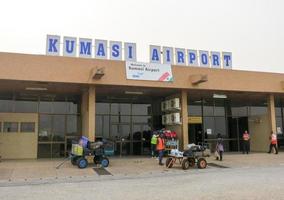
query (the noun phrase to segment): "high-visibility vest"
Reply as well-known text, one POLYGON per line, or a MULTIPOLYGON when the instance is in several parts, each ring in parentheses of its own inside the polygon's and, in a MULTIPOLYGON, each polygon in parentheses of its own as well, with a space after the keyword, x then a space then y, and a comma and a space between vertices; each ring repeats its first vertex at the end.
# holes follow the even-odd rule
POLYGON ((165 148, 165 143, 164 139, 163 139, 159 137, 158 140, 157 147, 156 145, 157 150, 164 150, 165 148))
POLYGON ((276 134, 272 134, 271 137, 271 144, 277 144, 277 138, 276 134))
POLYGON ((156 145, 157 144, 157 140, 158 140, 156 135, 153 135, 151 139, 151 144, 155 144, 156 145))
POLYGON ((244 133, 243 136, 243 140, 248 141, 250 138, 248 133, 244 133))

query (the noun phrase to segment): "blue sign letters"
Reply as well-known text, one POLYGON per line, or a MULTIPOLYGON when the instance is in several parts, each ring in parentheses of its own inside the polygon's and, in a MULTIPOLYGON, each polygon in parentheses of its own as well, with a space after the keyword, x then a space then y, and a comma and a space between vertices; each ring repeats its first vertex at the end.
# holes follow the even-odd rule
POLYGON ((91 50, 92 42, 88 40, 86 40, 80 39, 80 53, 79 51, 80 56, 85 57, 83 56, 90 57, 91 55, 91 50))

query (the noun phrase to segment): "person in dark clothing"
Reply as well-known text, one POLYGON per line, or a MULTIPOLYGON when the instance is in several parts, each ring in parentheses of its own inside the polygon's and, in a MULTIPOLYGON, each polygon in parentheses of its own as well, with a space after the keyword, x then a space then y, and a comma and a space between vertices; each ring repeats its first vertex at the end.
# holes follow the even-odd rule
POLYGON ((223 144, 223 139, 220 133, 217 135, 217 137, 216 152, 218 153, 220 158, 219 159, 221 162, 223 158, 224 147, 223 144))

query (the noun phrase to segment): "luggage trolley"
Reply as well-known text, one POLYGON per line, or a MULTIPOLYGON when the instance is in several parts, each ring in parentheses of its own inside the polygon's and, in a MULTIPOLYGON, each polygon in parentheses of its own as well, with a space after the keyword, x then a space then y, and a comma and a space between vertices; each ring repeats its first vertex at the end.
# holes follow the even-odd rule
POLYGON ((193 145, 187 150, 182 153, 171 154, 167 155, 169 156, 166 161, 166 167, 171 168, 172 168, 175 163, 179 163, 177 164, 181 165, 182 169, 186 170, 190 168, 190 167, 194 167, 197 163, 197 167, 201 169, 203 169, 207 167, 207 162, 205 158, 210 156, 210 150, 205 148, 205 147, 198 145, 193 145))
POLYGON ((108 167, 109 163, 109 159, 105 156, 104 151, 104 147, 102 142, 88 142, 87 148, 86 146, 84 149, 84 147, 78 144, 72 144, 71 161, 71 162, 73 165, 77 165, 79 169, 86 168, 88 165, 88 163, 100 164, 103 167, 108 167))

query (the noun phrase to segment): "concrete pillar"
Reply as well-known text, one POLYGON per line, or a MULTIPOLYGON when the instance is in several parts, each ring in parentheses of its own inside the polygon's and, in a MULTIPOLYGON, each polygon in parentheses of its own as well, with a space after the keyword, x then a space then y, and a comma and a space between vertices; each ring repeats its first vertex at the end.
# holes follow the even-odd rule
POLYGON ((276 133, 276 124, 275 109, 274 95, 272 94, 271 93, 268 97, 268 118, 269 126, 270 130, 268 134, 269 134, 271 130, 275 133, 276 133))
POLYGON ((186 90, 182 90, 181 95, 181 110, 182 126, 182 144, 181 144, 184 150, 186 148, 189 141, 188 138, 188 109, 187 96, 187 92, 186 90))
POLYGON ((88 89, 83 92, 82 99, 81 114, 82 112, 82 135, 88 137, 90 141, 94 141, 95 139, 95 109, 96 93, 95 88, 94 86, 90 86, 88 89))

